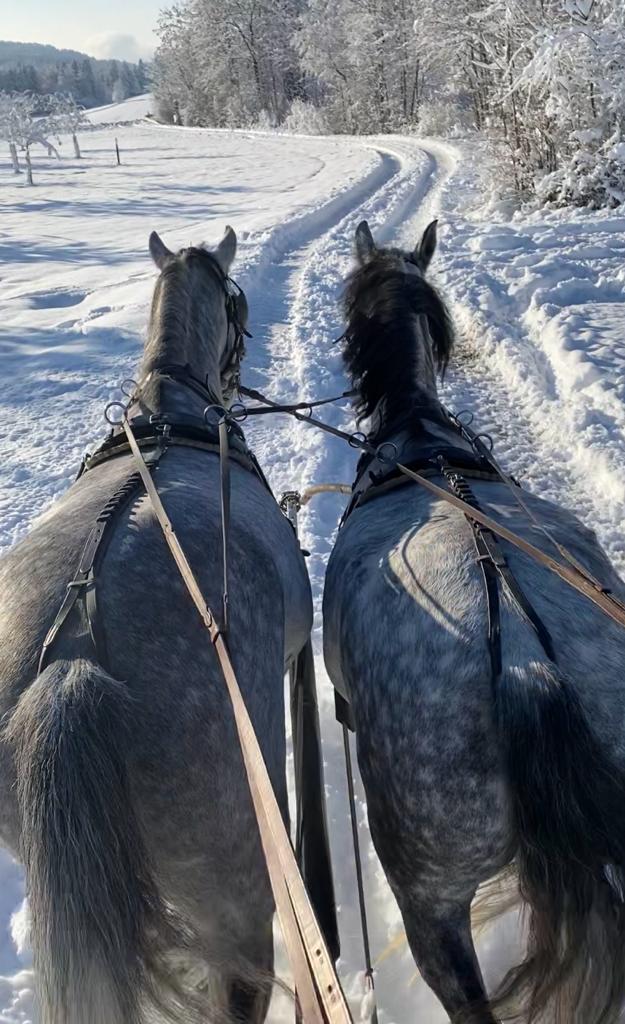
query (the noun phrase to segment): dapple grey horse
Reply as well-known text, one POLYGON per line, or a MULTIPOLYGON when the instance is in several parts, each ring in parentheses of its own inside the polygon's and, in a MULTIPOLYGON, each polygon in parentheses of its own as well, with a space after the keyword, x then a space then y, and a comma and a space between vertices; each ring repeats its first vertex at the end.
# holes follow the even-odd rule
MULTIPOLYGON (((501 543, 507 562, 553 641, 552 658, 505 586, 499 585, 502 671, 492 673, 485 588, 470 525, 460 511, 413 483, 381 491, 356 507, 340 530, 328 566, 323 606, 326 666, 335 685, 351 702, 373 841, 399 905, 414 959, 453 1021, 493 1024, 499 1013, 561 1024, 606 1024, 617 1020, 625 988, 625 631, 582 596, 509 543, 501 543), (488 1003, 472 939, 469 908, 478 886, 513 861, 529 916, 527 956, 488 1003)), ((441 451, 460 446, 457 430, 445 422, 437 395, 436 370, 444 368, 452 351, 452 328, 442 299, 424 278, 436 245, 436 224, 430 226, 413 252, 377 248, 365 221, 355 236, 358 264, 347 284, 344 360, 358 394, 357 408, 371 443, 394 442, 401 462, 436 438, 441 451)), ((592 533, 571 513, 524 491, 529 511, 605 586, 622 600, 625 588, 592 533)), ((503 482, 477 478, 468 482, 483 511, 553 556, 561 557, 503 482)), ((396 457, 390 444, 379 453, 388 461, 396 457)))
MULTIPOLYGON (((234 1019, 261 1022, 265 1016, 272 974, 272 898, 228 697, 209 637, 193 606, 143 489, 116 521, 98 579, 98 613, 109 653, 106 670, 94 660, 80 617, 70 613, 53 648, 49 666, 37 676, 39 653, 99 510, 134 469, 130 455, 121 454, 86 472, 0 562, 0 834, 3 843, 25 865, 43 1024, 139 1024, 156 1013, 175 1021, 234 1019)), ((287 814, 283 685, 285 663, 303 647, 311 628, 312 610, 309 579, 293 530, 260 478, 231 460, 230 589, 229 635, 232 659, 283 813, 287 814)), ((230 228, 213 254, 200 247, 171 253, 154 233, 149 246, 159 271, 131 419, 153 415, 201 423, 207 402, 226 403, 238 366, 227 276, 236 251, 236 236, 230 228), (199 391, 158 369, 169 364, 184 365, 199 391)), ((219 464, 216 452, 171 446, 154 472, 156 484, 209 605, 219 614, 222 588, 219 464)), ((244 321, 248 311, 241 295, 237 315, 244 321)))

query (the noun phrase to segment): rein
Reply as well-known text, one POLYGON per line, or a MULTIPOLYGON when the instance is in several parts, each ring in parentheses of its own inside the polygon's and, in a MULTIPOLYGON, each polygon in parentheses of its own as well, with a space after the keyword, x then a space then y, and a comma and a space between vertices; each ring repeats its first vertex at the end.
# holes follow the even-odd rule
MULTIPOLYGON (((302 1017, 306 1024, 350 1024, 351 1016, 332 963, 323 935, 315 917, 282 817, 256 735, 244 702, 232 664, 224 633, 204 597, 164 507, 150 470, 137 443, 130 423, 125 416, 122 425, 137 467, 138 474, 148 495, 170 551, 214 647, 232 704, 236 726, 266 862, 278 915, 291 961, 302 1017)), ((228 491, 227 476, 222 471, 222 519, 227 523, 228 491)), ((227 613, 227 586, 224 578, 224 613, 227 613)), ((226 423, 224 419, 219 427, 222 440, 225 436, 226 423)), ((221 453, 227 463, 227 437, 221 453)), ((224 577, 227 572, 226 548, 224 543, 224 577)))
POLYGON ((303 402, 292 404, 278 404, 272 403, 257 390, 240 385, 238 390, 240 394, 265 404, 265 407, 247 407, 236 404, 233 408, 237 411, 233 414, 235 419, 245 420, 248 416, 276 413, 291 413, 302 412, 326 405, 335 403, 344 399, 353 397, 358 393, 354 390, 344 391, 339 395, 310 402, 303 402))
MULTIPOLYGON (((427 490, 436 497, 461 511, 469 520, 479 524, 515 546, 537 562, 547 568, 578 592, 594 603, 605 614, 620 626, 625 627, 625 605, 597 580, 571 555, 547 533, 548 537, 556 544, 560 553, 570 564, 564 564, 546 553, 485 513, 450 491, 437 485, 425 476, 394 460, 392 442, 384 442, 377 446, 372 445, 361 432, 348 433, 300 411, 299 407, 279 405, 257 391, 250 396, 267 406, 267 411, 283 412, 322 431, 347 442, 350 446, 389 464, 389 468, 394 465, 398 472, 427 490)), ((502 481, 517 490, 512 481, 498 467, 487 448, 483 446, 484 451, 502 481)), ((536 523, 535 517, 527 509, 526 503, 521 502, 521 507, 527 511, 532 521, 536 523)), ((304 409, 311 409, 320 403, 304 404, 304 409)), ((255 414, 255 409, 245 409, 246 415, 255 414)))

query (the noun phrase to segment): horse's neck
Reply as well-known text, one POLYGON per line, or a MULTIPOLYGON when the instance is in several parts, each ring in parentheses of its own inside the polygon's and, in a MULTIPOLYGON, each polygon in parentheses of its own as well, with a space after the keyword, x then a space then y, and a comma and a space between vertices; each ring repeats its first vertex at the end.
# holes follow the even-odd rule
POLYGON ((370 441, 391 440, 394 434, 411 430, 417 431, 420 417, 432 416, 443 420, 445 413, 437 394, 435 385, 433 390, 416 386, 406 387, 405 393, 394 397, 392 401, 385 398, 380 402, 370 420, 367 433, 370 441))
POLYGON ((191 413, 201 415, 211 399, 215 404, 222 405, 224 400, 221 383, 220 360, 224 343, 219 334, 228 326, 221 323, 221 318, 211 317, 205 303, 196 306, 191 297, 183 304, 164 287, 159 294, 155 295, 143 360, 139 373, 143 402, 153 414, 191 413), (185 367, 190 375, 205 386, 207 393, 206 398, 173 380, 158 374, 158 370, 168 366, 185 367))

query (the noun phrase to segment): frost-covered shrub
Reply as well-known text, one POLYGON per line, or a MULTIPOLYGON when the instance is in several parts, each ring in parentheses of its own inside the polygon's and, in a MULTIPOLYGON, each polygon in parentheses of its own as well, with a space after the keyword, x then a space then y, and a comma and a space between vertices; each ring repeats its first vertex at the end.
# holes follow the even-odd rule
POLYGON ((263 108, 256 119, 254 126, 257 129, 265 131, 270 131, 276 128, 276 117, 269 111, 263 108))
POLYGON ((564 165, 538 182, 536 193, 540 201, 554 204, 559 206, 570 205, 589 207, 595 209, 603 207, 617 207, 625 202, 625 143, 612 140, 594 151, 584 148, 578 149, 564 165))
POLYGON ((449 136, 470 126, 469 112, 454 98, 450 98, 433 99, 422 102, 419 110, 418 125, 418 132, 423 135, 436 135, 449 136))
POLYGON ((318 135, 328 133, 328 125, 325 111, 316 105, 301 99, 296 99, 292 102, 290 110, 282 125, 285 130, 296 133, 318 135))

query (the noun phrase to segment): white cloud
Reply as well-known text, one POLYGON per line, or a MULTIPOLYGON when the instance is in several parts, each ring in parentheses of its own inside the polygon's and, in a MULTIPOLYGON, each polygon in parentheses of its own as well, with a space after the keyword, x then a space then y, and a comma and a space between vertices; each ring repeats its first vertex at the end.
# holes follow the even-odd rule
POLYGON ((84 45, 85 51, 91 56, 102 59, 115 59, 136 62, 139 58, 146 59, 151 59, 152 51, 149 45, 143 44, 133 35, 115 32, 103 32, 90 37, 84 45))

